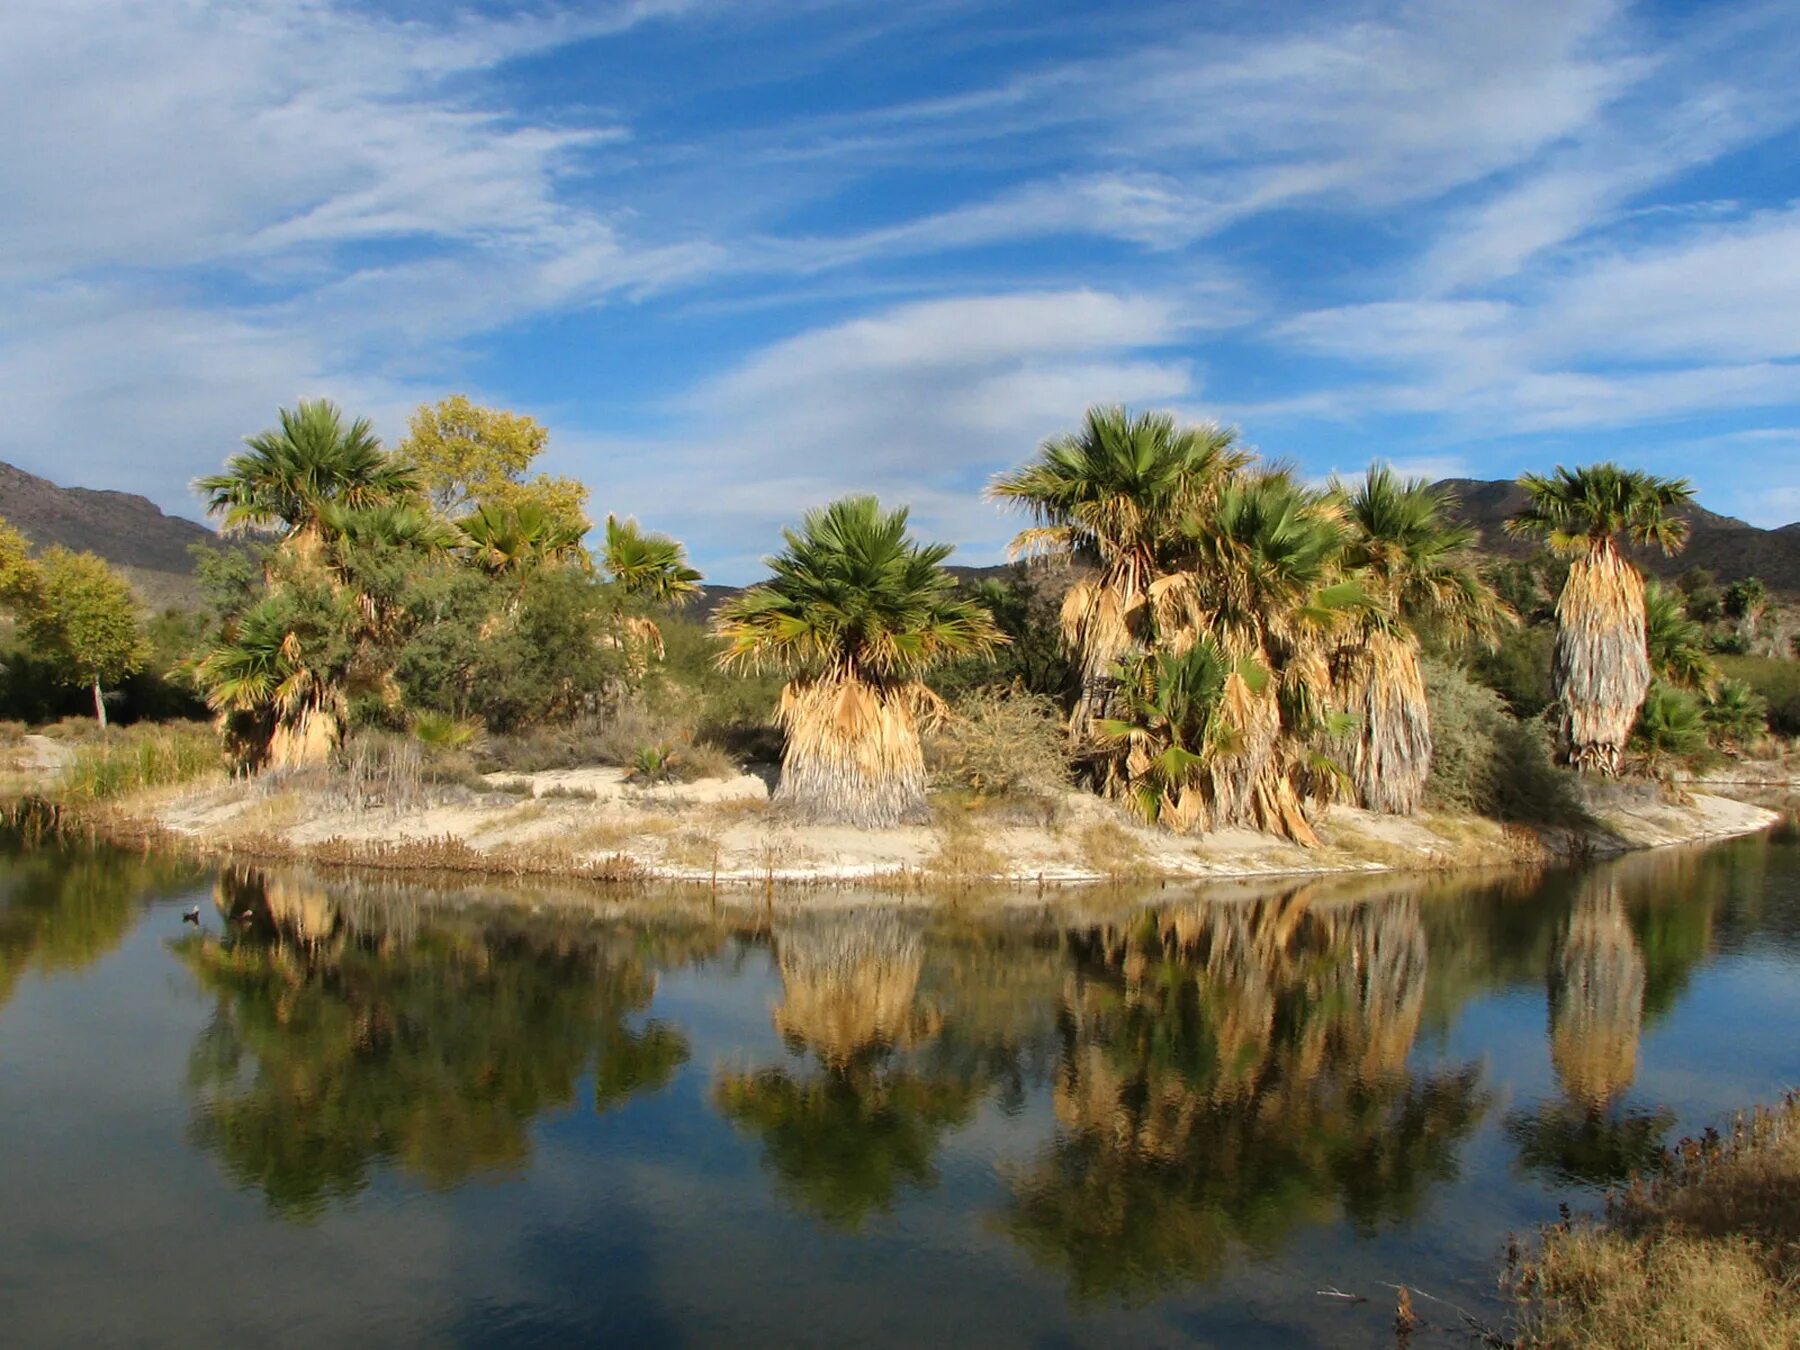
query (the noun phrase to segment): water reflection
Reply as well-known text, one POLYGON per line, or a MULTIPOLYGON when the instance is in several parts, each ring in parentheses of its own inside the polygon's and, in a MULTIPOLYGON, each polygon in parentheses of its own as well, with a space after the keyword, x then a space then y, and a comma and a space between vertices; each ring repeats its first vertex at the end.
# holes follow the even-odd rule
POLYGON ((1416 898, 1357 905, 1316 905, 1303 887, 1263 902, 1187 906, 1122 928, 1098 927, 1080 935, 1061 1001, 1061 1054, 1052 1095, 1060 1128, 1050 1145, 1016 1177, 1003 1228, 1038 1259, 1063 1271, 1076 1298, 1144 1298, 1179 1282, 1210 1278, 1240 1249, 1268 1253, 1298 1226, 1344 1216, 1360 1226, 1410 1214, 1433 1183, 1456 1174, 1456 1147, 1482 1117, 1489 1100, 1473 1063, 1417 1074, 1405 1067, 1423 1007, 1426 949, 1416 898))
POLYGON ((930 1188, 936 1183, 935 1155, 944 1133, 969 1121, 981 1089, 975 1076, 926 1070, 904 1053, 935 1036, 942 1019, 916 997, 925 948, 919 929, 889 910, 811 916, 784 924, 773 936, 783 995, 773 1014, 774 1026, 802 1063, 719 1073, 714 1097, 723 1114, 762 1143, 764 1160, 787 1199, 831 1224, 855 1231, 873 1214, 890 1211, 902 1190, 930 1188))
MULTIPOLYGON (((656 969, 641 942, 612 930, 570 925, 515 928, 494 917, 416 924, 404 907, 353 907, 312 879, 227 869, 218 880, 217 904, 226 921, 226 937, 193 936, 174 944, 180 958, 217 1005, 191 1056, 189 1084, 195 1103, 191 1137, 218 1158, 236 1182, 260 1190, 279 1213, 302 1219, 364 1189, 377 1166, 392 1164, 437 1188, 520 1167, 529 1156, 528 1125, 545 1108, 573 1106, 578 1079, 594 1074, 593 1106, 598 1112, 663 1085, 690 1053, 682 1031, 657 1020, 639 1021, 656 988, 656 969)), ((686 956, 717 947, 717 937, 700 932, 674 944, 686 956)))
POLYGON ((0 1009, 10 1000, 21 977, 29 971, 49 973, 78 970, 117 948, 146 904, 193 881, 192 871, 166 858, 136 856, 108 849, 68 855, 45 849, 0 859, 0 1009))

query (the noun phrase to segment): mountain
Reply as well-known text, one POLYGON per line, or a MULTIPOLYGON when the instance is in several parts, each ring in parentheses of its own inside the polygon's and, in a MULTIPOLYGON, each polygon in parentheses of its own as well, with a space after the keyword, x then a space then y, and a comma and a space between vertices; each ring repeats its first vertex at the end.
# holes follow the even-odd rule
POLYGON ((0 516, 21 531, 38 549, 54 545, 97 554, 125 574, 148 605, 158 609, 170 605, 193 606, 199 602, 189 545, 218 542, 215 533, 196 522, 168 515, 144 497, 117 491, 62 487, 0 461, 0 516))
MULTIPOLYGON (((1721 583, 1756 575, 1773 591, 1800 594, 1800 522, 1768 530, 1696 506, 1685 511, 1692 532, 1686 549, 1669 559, 1656 550, 1630 549, 1631 556, 1648 573, 1671 578, 1695 566, 1713 572, 1721 583)), ((1512 538, 1504 532, 1504 522, 1525 504, 1524 492, 1511 480, 1490 481, 1449 478, 1436 485, 1458 494, 1460 517, 1481 530, 1481 550, 1506 556, 1524 556, 1537 546, 1534 541, 1512 538)))

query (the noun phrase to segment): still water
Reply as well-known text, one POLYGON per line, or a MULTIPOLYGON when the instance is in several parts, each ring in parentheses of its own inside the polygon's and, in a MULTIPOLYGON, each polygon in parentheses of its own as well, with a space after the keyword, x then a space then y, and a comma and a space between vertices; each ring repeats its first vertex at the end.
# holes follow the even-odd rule
POLYGON ((0 1329, 6 1345, 401 1344, 1391 1344, 1392 1283, 1407 1283, 1499 1323, 1495 1276, 1508 1234, 1585 1204, 1684 1134, 1800 1081, 1800 843, 1778 834, 1563 873, 1196 890, 992 908, 815 897, 739 909, 695 899, 442 889, 192 866, 109 852, 39 851, 0 856, 0 1329), (1326 1288, 1370 1295, 1363 1304, 1318 1296, 1326 1288))

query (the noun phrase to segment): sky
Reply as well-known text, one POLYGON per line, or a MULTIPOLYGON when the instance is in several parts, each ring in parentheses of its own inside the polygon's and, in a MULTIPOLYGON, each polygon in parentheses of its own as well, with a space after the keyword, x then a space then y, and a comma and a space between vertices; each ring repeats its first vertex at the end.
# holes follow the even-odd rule
POLYGON ((439 0, 5 0, 0 33, 0 458, 61 483, 141 492, 178 515, 201 513, 188 485, 299 397, 329 396, 396 441, 412 408, 454 392, 537 416, 552 432, 544 467, 588 482, 593 504, 678 536, 714 580, 749 581, 803 510, 854 490, 911 506, 919 533, 959 544, 957 562, 995 562, 1018 524, 982 499, 983 484, 1103 402, 1234 424, 1247 444, 1316 478, 1383 460, 1420 475, 1491 477, 1606 458, 1694 479, 1707 506, 1767 526, 1800 519, 1800 5, 1433 0, 1404 3, 1059 3, 1055 0, 608 0, 450 5, 439 0))

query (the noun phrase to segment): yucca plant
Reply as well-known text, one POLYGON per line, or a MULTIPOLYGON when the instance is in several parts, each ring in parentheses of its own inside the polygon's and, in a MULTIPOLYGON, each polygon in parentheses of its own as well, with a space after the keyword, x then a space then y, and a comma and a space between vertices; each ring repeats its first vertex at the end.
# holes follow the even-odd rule
POLYGON ((982 653, 1005 641, 985 608, 956 596, 954 580, 940 565, 951 548, 919 543, 908 535, 906 509, 884 512, 874 497, 848 497, 807 515, 800 530, 785 531, 786 549, 768 561, 774 577, 728 600, 713 622, 726 645, 719 662, 729 668, 771 668, 790 674, 777 714, 787 736, 781 779, 774 797, 804 818, 884 827, 927 817, 920 722, 941 716, 942 703, 921 679, 932 667, 959 656, 982 653))
POLYGON ((1013 555, 1050 555, 1068 558, 1092 570, 1069 589, 1060 618, 1065 639, 1080 661, 1081 686, 1069 724, 1076 741, 1087 739, 1093 718, 1105 712, 1119 660, 1152 640, 1154 584, 1170 570, 1167 548, 1181 520, 1198 508, 1250 457, 1236 446, 1235 431, 1208 424, 1180 428, 1167 413, 1132 414, 1117 406, 1089 408, 1080 431, 1044 442, 1034 461, 993 481, 989 496, 1027 512, 1037 523, 1013 540, 1013 555))
POLYGON ((1647 648, 1644 584, 1641 574, 1620 552, 1621 538, 1673 555, 1685 545, 1690 527, 1676 512, 1692 503, 1693 491, 1687 480, 1665 478, 1607 463, 1570 470, 1560 467, 1551 475, 1523 474, 1519 480, 1528 504, 1506 524, 1509 533, 1546 538, 1552 550, 1571 559, 1569 574, 1557 604, 1557 634, 1552 671, 1560 759, 1582 771, 1613 775, 1620 770, 1624 747, 1649 687, 1651 675, 1647 648))
POLYGON ((1501 629, 1518 623, 1516 616, 1480 573, 1471 553, 1476 530, 1453 519, 1455 496, 1420 479, 1403 480, 1388 466, 1376 464, 1354 488, 1333 487, 1342 497, 1348 531, 1342 564, 1367 596, 1336 654, 1334 673, 1343 707, 1358 719, 1349 770, 1359 802, 1370 811, 1412 815, 1422 802, 1432 758, 1430 713, 1421 669, 1418 631, 1426 626, 1440 635, 1492 643, 1501 629))

